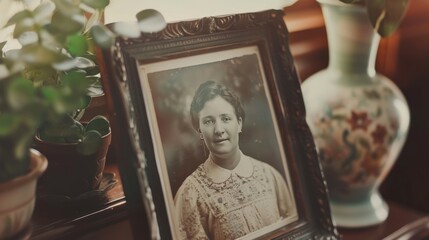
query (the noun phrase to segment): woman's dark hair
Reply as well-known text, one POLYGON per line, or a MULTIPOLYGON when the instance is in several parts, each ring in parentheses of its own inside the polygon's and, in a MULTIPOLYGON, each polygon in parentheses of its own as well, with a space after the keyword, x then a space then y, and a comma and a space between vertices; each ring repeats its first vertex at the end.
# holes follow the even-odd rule
POLYGON ((207 101, 211 100, 216 97, 220 96, 232 105, 235 111, 236 117, 241 119, 244 123, 245 115, 242 105, 238 96, 224 85, 217 83, 213 81, 208 81, 201 84, 196 91, 191 104, 190 111, 191 118, 192 124, 195 130, 199 132, 199 119, 198 114, 202 109, 207 101))

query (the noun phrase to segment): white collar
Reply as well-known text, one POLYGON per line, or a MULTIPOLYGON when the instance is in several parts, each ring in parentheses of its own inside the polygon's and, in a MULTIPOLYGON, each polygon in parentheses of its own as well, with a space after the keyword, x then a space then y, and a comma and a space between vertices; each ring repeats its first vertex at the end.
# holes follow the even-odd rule
POLYGON ((240 160, 238 164, 234 169, 230 170, 222 167, 216 164, 210 157, 205 161, 204 166, 205 171, 207 176, 208 177, 215 183, 221 183, 227 180, 234 173, 242 177, 250 177, 253 173, 253 165, 250 157, 249 157, 245 155, 240 152, 240 160))

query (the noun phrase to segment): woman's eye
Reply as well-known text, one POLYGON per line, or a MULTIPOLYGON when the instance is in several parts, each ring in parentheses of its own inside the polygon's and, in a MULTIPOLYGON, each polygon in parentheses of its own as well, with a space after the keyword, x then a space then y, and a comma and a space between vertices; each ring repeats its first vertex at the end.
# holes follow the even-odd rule
POLYGON ((228 122, 232 120, 230 117, 223 117, 222 120, 224 122, 228 122))
POLYGON ((214 124, 214 120, 210 119, 205 119, 207 120, 203 120, 203 124, 206 125, 213 125, 214 124))

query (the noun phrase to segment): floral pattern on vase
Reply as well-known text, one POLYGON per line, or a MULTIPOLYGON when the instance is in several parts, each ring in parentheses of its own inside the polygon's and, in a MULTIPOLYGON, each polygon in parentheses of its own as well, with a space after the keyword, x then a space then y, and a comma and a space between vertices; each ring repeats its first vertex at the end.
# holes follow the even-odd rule
POLYGON ((376 34, 370 23, 364 7, 356 4, 344 4, 337 0, 318 0, 321 6, 326 25, 329 48, 329 63, 328 67, 311 76, 303 82, 302 89, 307 115, 307 120, 316 144, 328 188, 333 219, 339 227, 360 227, 369 226, 383 222, 388 217, 388 207, 377 190, 379 186, 393 165, 405 141, 407 135, 410 119, 409 109, 405 98, 395 84, 387 78, 377 73, 375 69, 375 62, 380 36, 376 34))
POLYGON ((325 99, 326 103, 320 102, 320 106, 316 110, 308 112, 308 119, 311 119, 311 129, 318 146, 319 155, 332 198, 344 201, 356 201, 367 198, 373 189, 378 186, 389 170, 393 162, 388 159, 396 156, 398 151, 392 150, 399 131, 398 113, 391 104, 396 96, 391 88, 380 83, 375 87, 371 85, 353 89, 348 89, 340 87, 337 90, 338 94, 332 94, 330 99, 325 99))

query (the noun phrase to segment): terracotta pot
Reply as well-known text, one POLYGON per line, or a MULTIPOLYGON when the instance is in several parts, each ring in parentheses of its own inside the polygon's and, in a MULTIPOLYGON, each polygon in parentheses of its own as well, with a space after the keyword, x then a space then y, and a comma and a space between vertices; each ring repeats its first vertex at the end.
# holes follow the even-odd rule
POLYGON ((47 157, 49 164, 47 171, 41 179, 40 190, 41 194, 60 195, 74 197, 86 192, 97 189, 99 186, 102 178, 106 157, 111 140, 111 133, 110 133, 102 137, 103 144, 97 152, 91 155, 83 155, 77 151, 77 143, 63 144, 46 142, 37 137, 35 140, 35 148, 45 155, 47 157))
POLYGON ((31 163, 30 170, 27 174, 13 179, 4 183, 0 183, 0 239, 9 238, 17 234, 27 226, 31 218, 34 208, 35 202, 36 184, 39 177, 46 169, 48 164, 46 158, 39 152, 31 148, 30 153, 31 163))

